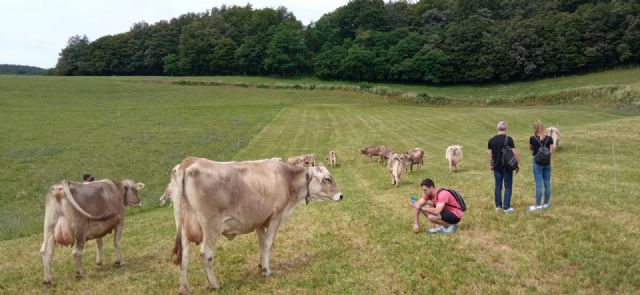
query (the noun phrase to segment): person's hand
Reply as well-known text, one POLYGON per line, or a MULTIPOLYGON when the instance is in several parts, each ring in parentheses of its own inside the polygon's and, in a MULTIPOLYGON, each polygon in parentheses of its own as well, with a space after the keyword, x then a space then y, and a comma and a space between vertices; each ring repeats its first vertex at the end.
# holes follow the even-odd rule
POLYGON ((494 170, 494 166, 492 165, 490 165, 490 170, 493 171, 494 170))
POLYGON ((419 233, 420 230, 419 225, 420 224, 414 224, 413 227, 413 232, 415 233, 419 233))
POLYGON ((518 166, 515 170, 516 172, 517 175, 520 169, 518 166))

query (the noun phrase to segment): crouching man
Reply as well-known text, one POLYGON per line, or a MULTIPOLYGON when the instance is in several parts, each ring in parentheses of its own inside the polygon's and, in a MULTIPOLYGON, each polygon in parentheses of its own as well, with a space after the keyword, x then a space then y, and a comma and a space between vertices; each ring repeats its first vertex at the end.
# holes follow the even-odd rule
POLYGON ((413 229, 414 233, 420 232, 420 228, 419 217, 421 212, 435 226, 426 229, 426 233, 440 233, 444 234, 456 232, 457 226, 463 216, 463 212, 455 197, 449 191, 436 187, 432 179, 424 179, 421 184, 421 188, 423 192, 422 197, 416 202, 412 204, 414 215, 414 220, 413 229))

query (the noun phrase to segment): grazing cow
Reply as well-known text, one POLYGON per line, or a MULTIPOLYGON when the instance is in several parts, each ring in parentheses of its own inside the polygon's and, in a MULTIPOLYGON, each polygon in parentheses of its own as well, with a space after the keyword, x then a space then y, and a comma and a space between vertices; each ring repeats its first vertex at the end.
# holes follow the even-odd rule
POLYGON ((385 165, 383 164, 388 163, 388 161, 390 158, 394 153, 394 152, 391 148, 384 146, 381 149, 380 153, 380 157, 379 161, 381 165, 385 165))
POLYGON ((360 153, 364 155, 368 158, 371 163, 372 160, 372 156, 380 155, 380 163, 384 163, 384 158, 383 153, 388 153, 391 149, 383 145, 376 145, 378 146, 373 146, 367 147, 360 149, 360 153))
POLYGON ((143 188, 144 184, 125 179, 121 182, 106 180, 82 183, 64 181, 49 188, 45 199, 44 240, 40 251, 42 256, 44 269, 44 285, 49 288, 52 284, 51 266, 54 244, 73 247, 72 252, 75 260, 76 278, 82 278, 84 274, 82 263, 82 257, 84 245, 87 240, 96 239, 97 249, 96 264, 100 265, 102 261, 103 248, 102 237, 109 233, 114 232, 114 244, 116 256, 114 264, 119 267, 124 264, 120 252, 122 231, 123 233, 125 205, 132 206, 142 206, 137 192, 143 188))
POLYGON ((305 154, 297 156, 292 156, 288 157, 287 162, 287 164, 296 166, 300 166, 302 167, 306 164, 310 166, 315 166, 315 155, 313 154, 305 154))
POLYGON ((292 156, 287 158, 287 164, 295 166, 304 167, 305 161, 304 163, 304 158, 301 156, 292 156))
POLYGON ((330 150, 329 153, 327 160, 328 160, 331 167, 335 167, 337 164, 337 155, 335 151, 334 150, 330 150))
POLYGON ((392 185, 398 187, 402 172, 409 160, 405 155, 400 155, 394 152, 389 158, 389 160, 387 164, 387 168, 391 175, 392 185))
POLYGON ((561 134, 559 129, 555 127, 550 127, 548 128, 547 128, 545 133, 547 136, 551 136, 554 142, 555 149, 558 149, 560 146, 560 140, 561 134))
POLYGON ((412 168, 415 163, 417 165, 417 169, 420 169, 423 165, 424 149, 420 148, 409 149, 404 155, 408 158, 410 164, 406 166, 410 166, 410 171, 412 171, 412 168))
POLYGON ((189 157, 180 164, 176 172, 175 183, 175 190, 172 194, 178 224, 175 246, 173 250, 173 262, 179 266, 180 294, 189 293, 187 276, 190 242, 201 244, 200 251, 208 282, 208 289, 219 289, 212 267, 216 242, 221 234, 231 240, 237 235, 256 231, 261 253, 259 266, 263 275, 268 276, 271 272, 269 261, 270 252, 276 232, 282 222, 291 214, 298 203, 304 200, 308 203, 312 200, 327 200, 340 201, 343 196, 335 181, 327 169, 322 166, 304 168, 285 164, 274 160, 267 160, 236 162, 216 162, 201 158, 189 157))
POLYGON ((458 167, 462 160, 462 146, 460 145, 453 145, 446 148, 445 157, 448 160, 449 164, 449 169, 451 173, 453 169, 456 173, 458 171, 458 167))

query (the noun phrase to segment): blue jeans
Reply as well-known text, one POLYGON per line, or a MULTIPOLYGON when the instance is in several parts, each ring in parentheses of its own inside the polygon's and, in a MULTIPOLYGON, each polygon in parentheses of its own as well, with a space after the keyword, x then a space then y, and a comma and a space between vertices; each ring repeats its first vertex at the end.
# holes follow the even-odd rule
POLYGON ((496 208, 500 208, 507 209, 511 208, 510 204, 512 192, 513 171, 507 169, 499 168, 494 168, 495 186, 495 204, 496 208), (503 183, 505 188, 504 199, 504 204, 502 198, 502 191, 503 183))
POLYGON ((550 176, 551 178, 551 165, 543 165, 537 164, 534 159, 533 164, 533 174, 535 182, 536 192, 536 205, 541 205, 542 187, 543 183, 545 188, 544 197, 544 204, 549 204, 551 189, 550 176))

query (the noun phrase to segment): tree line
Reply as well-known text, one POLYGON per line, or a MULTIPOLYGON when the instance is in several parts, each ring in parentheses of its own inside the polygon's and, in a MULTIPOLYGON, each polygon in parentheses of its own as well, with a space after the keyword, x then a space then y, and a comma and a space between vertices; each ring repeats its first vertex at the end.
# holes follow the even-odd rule
POLYGON ((151 24, 143 22, 134 24, 128 32, 101 37, 92 42, 84 35, 73 36, 62 50, 54 72, 60 75, 243 75, 314 76, 324 79, 342 79, 364 81, 398 81, 440 83, 467 83, 520 80, 595 71, 623 65, 636 65, 640 60, 640 2, 629 0, 433 0, 416 1, 351 0, 345 5, 323 16, 317 21, 305 26, 286 7, 255 9, 250 6, 221 6, 202 13, 188 13, 172 19, 151 24))
POLYGON ((6 64, 0 64, 0 74, 4 74, 27 75, 36 75, 43 74, 47 71, 46 70, 42 68, 31 66, 20 65, 6 64))

